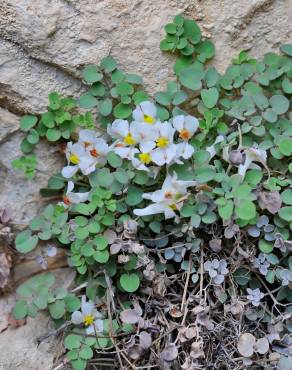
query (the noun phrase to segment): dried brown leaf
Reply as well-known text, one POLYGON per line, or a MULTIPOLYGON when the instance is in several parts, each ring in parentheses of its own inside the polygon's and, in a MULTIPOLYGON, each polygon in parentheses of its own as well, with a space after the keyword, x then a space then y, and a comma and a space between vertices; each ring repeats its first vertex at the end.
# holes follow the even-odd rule
POLYGON ((217 252, 219 252, 222 248, 222 240, 220 239, 213 239, 209 241, 209 245, 212 251, 217 252))
POLYGON ((11 260, 10 256, 6 255, 5 253, 1 253, 0 256, 0 288, 2 288, 2 289, 7 285, 9 278, 10 274, 11 260))
POLYGON ((256 340, 254 336, 252 334, 248 333, 244 333, 239 336, 237 347, 240 354, 245 357, 250 357, 253 355, 254 351, 254 346, 256 342, 256 340))
POLYGON ((258 195, 258 203, 261 209, 267 209, 270 213, 275 214, 278 212, 281 207, 282 203, 282 200, 280 195, 279 192, 275 191, 270 191, 272 192, 260 192, 258 195))
POLYGON ((254 350, 260 354, 264 354, 268 352, 269 350, 269 342, 267 338, 265 337, 264 337, 257 340, 254 346, 254 350))
POLYGON ((164 348, 160 355, 160 360, 168 362, 174 361, 177 357, 178 355, 178 351, 176 346, 174 346, 176 345, 172 343, 170 344, 164 348))
POLYGON ((152 343, 152 339, 150 334, 145 331, 141 331, 139 335, 140 346, 145 350, 149 348, 151 348, 150 347, 152 343))
POLYGON ((122 311, 120 315, 121 320, 125 323, 128 324, 136 324, 138 321, 140 317, 140 316, 136 310, 134 309, 127 309, 123 311, 122 311))

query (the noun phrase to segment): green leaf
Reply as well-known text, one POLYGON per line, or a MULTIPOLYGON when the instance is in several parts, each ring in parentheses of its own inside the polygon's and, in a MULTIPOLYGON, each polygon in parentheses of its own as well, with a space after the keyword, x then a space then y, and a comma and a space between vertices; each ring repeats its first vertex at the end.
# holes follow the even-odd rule
POLYGON ((101 64, 101 68, 105 70, 108 74, 109 73, 116 69, 117 65, 117 64, 114 58, 110 57, 106 57, 102 59, 101 64))
POLYGON ((117 181, 124 185, 128 183, 129 179, 127 172, 122 168, 118 168, 116 172, 115 171, 114 175, 117 181))
POLYGON ((80 97, 78 103, 80 107, 86 109, 90 109, 97 106, 98 102, 96 98, 90 94, 85 94, 81 96, 80 97))
POLYGON ((255 217, 256 215, 256 208, 254 204, 250 201, 244 200, 245 201, 241 201, 239 205, 235 207, 235 212, 238 217, 243 220, 249 220, 255 217))
POLYGON ((273 111, 277 114, 282 114, 286 112, 289 108, 289 100, 283 95, 275 95, 270 98, 270 103, 273 111))
POLYGON ((103 77, 102 73, 99 72, 96 65, 88 65, 83 71, 83 77, 85 81, 91 84, 92 83, 100 81, 103 77))
POLYGON ((72 294, 67 294, 65 298, 64 296, 64 300, 66 307, 66 311, 70 312, 70 313, 75 311, 79 309, 81 305, 81 303, 79 299, 75 296, 72 294))
POLYGON ((106 117, 107 116, 111 113, 112 109, 112 100, 108 98, 104 100, 101 100, 98 105, 99 111, 101 115, 106 117))
POLYGON ((286 190, 281 193, 281 197, 284 203, 288 205, 292 205, 292 189, 288 189, 286 190))
POLYGON ((138 76, 140 75, 134 74, 126 74, 125 79, 128 82, 132 84, 134 84, 138 85, 143 83, 142 77, 138 76))
POLYGON ((267 122, 274 123, 277 121, 277 115, 273 110, 269 108, 270 109, 268 109, 264 112, 262 114, 263 117, 267 122))
POLYGON ((219 94, 217 88, 213 87, 209 89, 204 89, 201 91, 201 95, 204 105, 208 108, 213 108, 216 104, 218 100, 219 96, 219 94))
POLYGON ((101 235, 99 235, 95 237, 93 241, 95 246, 96 246, 98 250, 103 250, 107 248, 108 244, 108 242, 107 238, 101 235))
POLYGON ((20 126, 21 130, 25 131, 29 131, 30 129, 36 125, 37 121, 38 120, 36 116, 28 115, 26 115, 22 117, 20 121, 20 126))
POLYGON ((184 31, 183 36, 191 41, 193 44, 197 44, 201 39, 201 32, 199 27, 195 21, 188 19, 184 19, 184 23, 183 25, 184 31))
POLYGON ((122 103, 118 103, 114 108, 114 110, 113 112, 115 117, 118 118, 123 119, 127 118, 131 115, 132 111, 131 107, 128 105, 122 103))
POLYGON ((86 228, 88 227, 78 227, 75 231, 75 235, 77 239, 86 239, 88 237, 89 233, 88 229, 86 228))
POLYGON ((292 44, 282 44, 280 48, 281 51, 291 57, 292 57, 292 44))
POLYGON ((50 304, 49 305, 49 312, 53 319, 58 319, 62 318, 65 314, 66 310, 65 309, 65 304, 64 300, 56 300, 56 301, 50 304))
POLYGON ((166 24, 164 28, 167 33, 171 34, 175 34, 176 32, 176 24, 172 23, 167 23, 169 24, 166 24))
POLYGON ((120 82, 116 87, 118 94, 122 96, 125 95, 132 95, 134 91, 134 89, 132 85, 126 82, 120 82))
POLYGON ((219 206, 218 207, 218 212, 220 216, 223 220, 227 220, 231 219, 231 217, 233 213, 233 201, 231 200, 227 200, 225 205, 219 206))
POLYGON ((261 252, 266 253, 270 253, 273 251, 273 247, 274 248, 272 243, 270 243, 263 239, 262 238, 259 242, 259 248, 261 252))
POLYGON ((154 96, 156 100, 159 104, 167 106, 171 104, 171 94, 169 94, 165 92, 159 92, 154 95, 154 96))
POLYGON ((70 350, 80 348, 82 340, 82 336, 74 334, 70 334, 65 338, 64 343, 65 348, 66 348, 70 350))
POLYGON ((289 138, 283 138, 278 144, 279 150, 282 154, 286 156, 290 156, 292 154, 292 150, 291 139, 289 138))
POLYGON ((149 97, 147 93, 143 91, 138 91, 134 93, 133 96, 134 103, 137 105, 144 101, 150 100, 149 99, 149 97))
POLYGON ((53 113, 51 112, 46 112, 42 114, 41 122, 47 127, 49 128, 53 128, 55 124, 54 117, 55 117, 53 113))
POLYGON ((91 87, 89 91, 89 93, 93 95, 94 96, 96 96, 101 97, 105 95, 105 88, 103 84, 99 82, 95 83, 91 86, 91 87))
POLYGON ((116 168, 121 167, 123 162, 120 156, 119 156, 113 152, 109 152, 107 156, 107 160, 111 167, 116 168))
POLYGON ((47 133, 46 134, 47 139, 52 142, 54 142, 60 139, 61 135, 61 131, 54 129, 48 129, 47 133))
POLYGON ((236 270, 233 275, 234 278, 237 283, 242 286, 249 284, 247 283, 251 280, 251 276, 250 271, 244 268, 240 268, 236 270))
POLYGON ((216 173, 214 168, 210 166, 206 166, 204 167, 198 168, 195 172, 195 179, 200 183, 205 183, 214 179, 214 177, 216 173))
POLYGON ((34 146, 34 145, 29 143, 26 138, 24 138, 21 143, 20 148, 21 146, 21 151, 25 154, 29 153, 33 150, 34 146))
POLYGON ((201 69, 193 67, 189 67, 187 68, 182 70, 182 71, 179 76, 180 81, 182 85, 192 90, 198 90, 200 89, 202 85, 201 81, 204 75, 201 69))
POLYGON ((17 320, 20 320, 26 317, 27 315, 27 311, 28 305, 27 307, 27 302, 23 300, 20 300, 19 302, 18 300, 13 308, 12 313, 13 317, 17 320))
POLYGON ((198 59, 203 63, 207 60, 213 58, 213 57, 215 54, 215 49, 214 44, 210 41, 203 41, 197 46, 196 50, 199 55, 198 54, 198 59))
POLYGON ((142 198, 143 190, 140 188, 132 186, 131 185, 128 189, 126 199, 126 203, 131 206, 135 206, 139 204, 142 200, 142 198))
POLYGON ((287 207, 282 207, 279 211, 278 215, 284 220, 290 222, 292 221, 292 206, 285 206, 287 207))
POLYGON ((34 145, 38 143, 39 139, 39 135, 37 131, 33 129, 29 132, 29 133, 27 137, 27 140, 29 143, 34 145))
POLYGON ((132 274, 122 274, 120 278, 120 282, 121 286, 126 292, 130 292, 130 293, 134 292, 138 289, 140 284, 140 280, 139 275, 135 273, 130 273, 132 274))
POLYGON ((79 353, 80 358, 87 360, 91 359, 93 356, 93 352, 91 348, 87 346, 83 346, 85 347, 82 347, 79 353))
POLYGON ((292 84, 289 79, 285 78, 282 83, 282 87, 284 92, 288 94, 292 94, 292 84))
POLYGON ((76 359, 78 360, 73 360, 72 359, 71 364, 74 370, 85 370, 87 366, 87 361, 80 358, 76 359))
POLYGON ((186 99, 187 101, 188 95, 183 91, 179 91, 175 93, 174 94, 172 98, 172 102, 174 105, 178 105, 183 103, 186 99))
POLYGON ((100 251, 96 251, 94 254, 94 259, 98 262, 103 264, 104 263, 108 262, 110 256, 108 250, 104 250, 100 251))
POLYGON ((91 174, 89 178, 92 185, 93 186, 98 186, 98 185, 102 187, 107 188, 111 185, 114 179, 108 168, 101 168, 103 169, 98 169, 96 173, 91 174))
POLYGON ((30 230, 25 230, 18 234, 15 240, 16 249, 20 252, 23 253, 27 253, 31 251, 37 246, 38 242, 38 238, 35 234, 35 236, 32 236, 30 230))

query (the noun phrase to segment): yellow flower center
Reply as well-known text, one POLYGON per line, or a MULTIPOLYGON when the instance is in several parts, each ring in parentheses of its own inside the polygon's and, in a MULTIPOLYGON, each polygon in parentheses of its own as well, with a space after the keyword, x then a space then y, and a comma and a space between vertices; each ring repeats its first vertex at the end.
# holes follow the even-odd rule
POLYGON ((149 164, 151 161, 151 157, 149 153, 141 153, 140 155, 139 153, 139 158, 141 162, 145 164, 149 164))
POLYGON ((178 209, 177 208, 176 204, 173 204, 169 205, 169 207, 170 208, 174 211, 178 209))
POLYGON ((124 142, 128 145, 132 145, 136 144, 136 142, 133 138, 131 134, 129 133, 128 135, 124 137, 124 142))
POLYGON ((179 137, 184 140, 189 140, 191 136, 190 132, 186 129, 182 129, 179 134, 179 137))
POLYGON ((70 162, 76 165, 80 162, 80 160, 78 156, 76 154, 72 153, 70 156, 70 162))
POLYGON ((93 324, 94 322, 94 317, 91 315, 85 315, 83 319, 84 324, 85 326, 89 326, 93 324))
POLYGON ((156 120, 152 117, 148 115, 144 114, 144 122, 145 122, 149 124, 153 124, 155 121, 156 120))
POLYGON ((162 136, 158 138, 156 142, 157 147, 162 148, 164 148, 168 146, 169 142, 169 140, 165 137, 162 136))

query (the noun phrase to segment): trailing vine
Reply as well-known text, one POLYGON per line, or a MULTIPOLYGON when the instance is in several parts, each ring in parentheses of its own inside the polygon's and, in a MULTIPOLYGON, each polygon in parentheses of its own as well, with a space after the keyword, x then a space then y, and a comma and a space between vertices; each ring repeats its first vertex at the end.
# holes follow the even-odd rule
POLYGON ((50 92, 48 110, 40 115, 25 115, 20 122, 20 129, 27 134, 20 145, 24 156, 13 161, 13 166, 24 171, 29 180, 33 178, 37 170, 37 159, 32 150, 45 139, 61 147, 67 162, 61 172, 55 174, 49 179, 47 188, 41 190, 42 196, 60 196, 60 202, 49 205, 31 221, 28 228, 18 234, 15 241, 16 249, 22 253, 32 252, 39 244, 55 243, 44 250, 37 260, 44 266, 60 247, 68 251, 69 266, 76 271, 77 289, 54 288, 54 276, 49 271, 34 277, 16 289, 20 298, 13 309, 15 318, 36 317, 39 310, 47 310, 59 329, 66 332, 64 343, 67 358, 75 370, 85 369, 88 363, 98 366, 107 362, 113 369, 145 367, 188 369, 227 366, 234 369, 279 364, 286 370, 289 352, 278 352, 273 347, 273 341, 284 347, 291 329, 292 230, 292 144, 291 105, 292 83, 292 45, 281 45, 281 54, 268 53, 258 61, 242 51, 222 75, 209 62, 216 52, 212 42, 203 39, 197 23, 178 14, 165 28, 166 34, 160 45, 161 50, 173 54, 175 79, 167 82, 167 90, 148 95, 143 89, 141 76, 122 72, 112 57, 103 58, 100 65, 89 65, 81 72, 88 89, 80 98, 62 96, 56 92, 50 92))

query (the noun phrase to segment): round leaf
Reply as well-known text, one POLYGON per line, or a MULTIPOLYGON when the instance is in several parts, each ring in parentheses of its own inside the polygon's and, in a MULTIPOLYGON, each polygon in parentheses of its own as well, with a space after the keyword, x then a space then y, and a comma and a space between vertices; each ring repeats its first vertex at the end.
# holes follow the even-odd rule
POLYGON ((22 117, 20 121, 20 126, 21 130, 25 131, 29 131, 37 122, 37 117, 35 116, 30 115, 26 115, 22 117))
POLYGON ((32 236, 30 231, 28 230, 26 230, 18 234, 15 240, 16 248, 19 252, 23 253, 27 253, 31 251, 37 246, 38 242, 38 238, 35 234, 35 236, 32 236))
POLYGON ((133 274, 122 274, 120 278, 120 283, 123 289, 126 291, 131 293, 136 291, 139 287, 140 283, 140 279, 138 275, 135 273, 131 273, 133 274))
POLYGON ((219 94, 217 88, 213 87, 209 89, 204 89, 201 91, 201 95, 203 102, 207 108, 213 108, 216 104, 218 100, 219 96, 219 94))

